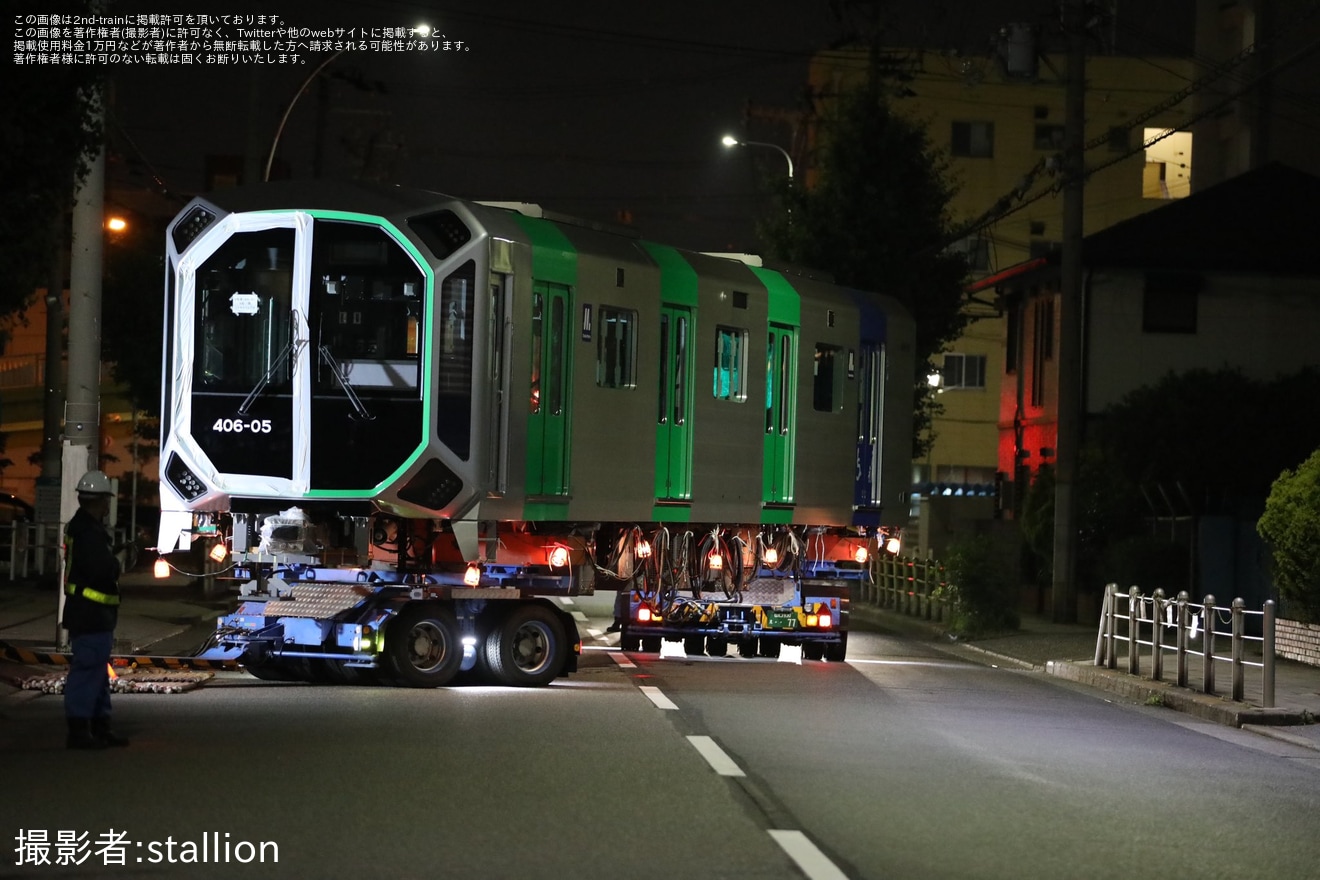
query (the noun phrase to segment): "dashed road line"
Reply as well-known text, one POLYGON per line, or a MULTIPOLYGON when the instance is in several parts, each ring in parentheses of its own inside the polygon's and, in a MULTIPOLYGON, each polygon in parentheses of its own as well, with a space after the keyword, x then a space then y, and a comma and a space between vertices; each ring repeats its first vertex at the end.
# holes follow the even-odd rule
POLYGON ((569 612, 576 622, 580 623, 584 623, 588 622, 588 617, 583 612, 576 610, 569 612))
POLYGON ((736 776, 740 777, 746 775, 733 759, 729 757, 711 737, 691 735, 686 738, 720 776, 736 776))
POLYGON ((678 710, 679 707, 663 694, 659 688, 652 686, 640 686, 639 688, 643 694, 649 698, 658 708, 666 710, 678 710))
POLYGON ((847 880, 847 876, 801 831, 772 829, 767 832, 793 860, 810 880, 847 880))
POLYGON ((609 655, 620 668, 636 668, 636 664, 622 651, 610 651, 609 655))

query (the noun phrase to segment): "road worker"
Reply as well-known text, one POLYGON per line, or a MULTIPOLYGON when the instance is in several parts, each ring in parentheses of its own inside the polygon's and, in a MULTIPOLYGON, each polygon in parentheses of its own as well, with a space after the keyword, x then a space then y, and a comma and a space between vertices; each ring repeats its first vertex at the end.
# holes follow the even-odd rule
POLYGON ((109 668, 120 601, 118 581, 121 569, 112 546, 113 539, 105 524, 114 497, 109 478, 97 469, 83 475, 76 486, 79 508, 70 520, 65 531, 65 603, 62 625, 70 634, 72 657, 64 689, 64 703, 68 726, 68 749, 101 749, 112 746, 128 746, 128 741, 110 730, 110 697, 109 668))

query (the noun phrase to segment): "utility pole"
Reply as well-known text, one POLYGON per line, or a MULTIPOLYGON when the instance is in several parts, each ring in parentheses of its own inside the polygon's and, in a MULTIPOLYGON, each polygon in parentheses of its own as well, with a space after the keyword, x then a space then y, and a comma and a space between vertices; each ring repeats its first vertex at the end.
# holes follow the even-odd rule
POLYGON ((1058 391, 1052 597, 1052 617, 1055 622, 1076 622, 1077 613, 1075 571, 1077 536, 1075 483, 1077 474, 1081 413, 1082 348, 1083 224, 1085 68, 1086 35, 1083 0, 1061 0, 1065 35, 1068 49, 1063 167, 1063 238, 1062 243, 1058 391))
MULTIPOLYGON (((101 324, 105 152, 103 138, 89 160, 87 173, 78 186, 73 211, 71 246, 68 366, 61 486, 60 529, 72 518, 76 508, 76 484, 84 473, 99 466, 99 451, 101 324)), ((88 122, 99 132, 104 120, 104 94, 98 88, 88 122)), ((59 561, 59 621, 62 617, 64 602, 63 576, 64 562, 62 549, 59 561)), ((66 647, 68 633, 57 625, 57 641, 62 649, 66 647)))

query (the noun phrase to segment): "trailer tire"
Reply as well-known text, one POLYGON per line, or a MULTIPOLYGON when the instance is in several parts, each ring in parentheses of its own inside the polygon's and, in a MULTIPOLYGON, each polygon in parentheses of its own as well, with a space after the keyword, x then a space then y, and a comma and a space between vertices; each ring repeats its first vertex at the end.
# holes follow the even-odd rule
POLYGON ((831 662, 845 662, 847 653, 847 642, 848 636, 847 632, 840 632, 840 642, 827 644, 824 653, 824 660, 831 662))
POLYGON ((662 637, 649 635, 641 637, 641 651, 648 653, 660 653, 662 649, 662 637))
POLYGON ((440 605, 418 604, 402 610, 390 624, 385 645, 385 652, 393 677, 403 686, 424 688, 444 686, 453 678, 461 664, 463 654, 456 620, 451 610, 440 605))
POLYGON ((738 640, 738 651, 740 656, 744 658, 753 658, 757 656, 758 646, 758 640, 754 637, 749 637, 738 640))
POLYGON ((554 610, 541 604, 523 604, 513 608, 506 617, 493 626, 484 643, 485 661, 492 677, 500 684, 523 687, 543 686, 556 678, 563 668, 568 645, 565 628, 554 610))
POLYGON ((782 644, 782 640, 775 638, 769 638, 761 637, 758 652, 760 657, 771 659, 776 659, 780 656, 782 644))
POLYGON ((706 641, 706 652, 708 656, 719 658, 726 657, 728 649, 728 641, 725 637, 709 636, 706 641))
POLYGON ((700 656, 705 654, 705 637, 698 635, 684 637, 684 651, 687 656, 700 656))
POLYGON ((640 652, 642 645, 642 637, 632 632, 628 625, 624 624, 620 631, 619 649, 624 652, 640 652))
POLYGON ((245 662, 241 664, 244 670, 259 680, 279 682, 289 682, 301 680, 296 671, 283 661, 269 659, 256 662, 245 662))
POLYGON ((807 660, 818 661, 823 659, 826 647, 824 643, 818 642, 804 642, 802 646, 803 658, 807 660))

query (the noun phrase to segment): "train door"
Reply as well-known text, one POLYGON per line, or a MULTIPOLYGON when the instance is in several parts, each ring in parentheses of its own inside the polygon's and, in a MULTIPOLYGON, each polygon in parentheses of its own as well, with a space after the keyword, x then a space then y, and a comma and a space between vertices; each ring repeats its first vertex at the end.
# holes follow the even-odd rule
POLYGON ((657 423, 657 455, 655 471, 655 495, 658 500, 691 500, 692 472, 691 384, 692 380, 692 311, 689 307, 662 305, 660 317, 660 360, 657 423))
POLYGON ((570 397, 569 378, 571 374, 569 324, 571 296, 570 287, 544 282, 534 282, 531 324, 531 384, 529 401, 527 495, 567 495, 569 485, 570 397))
POLYGON ((885 348, 878 343, 864 343, 861 348, 860 367, 857 455, 854 502, 857 507, 868 508, 881 506, 882 449, 882 428, 884 421, 884 404, 885 348))
POLYGON ((772 323, 768 334, 766 379, 765 428, 763 459, 763 501, 768 504, 788 504, 794 501, 795 419, 797 343, 797 330, 791 327, 772 323))

